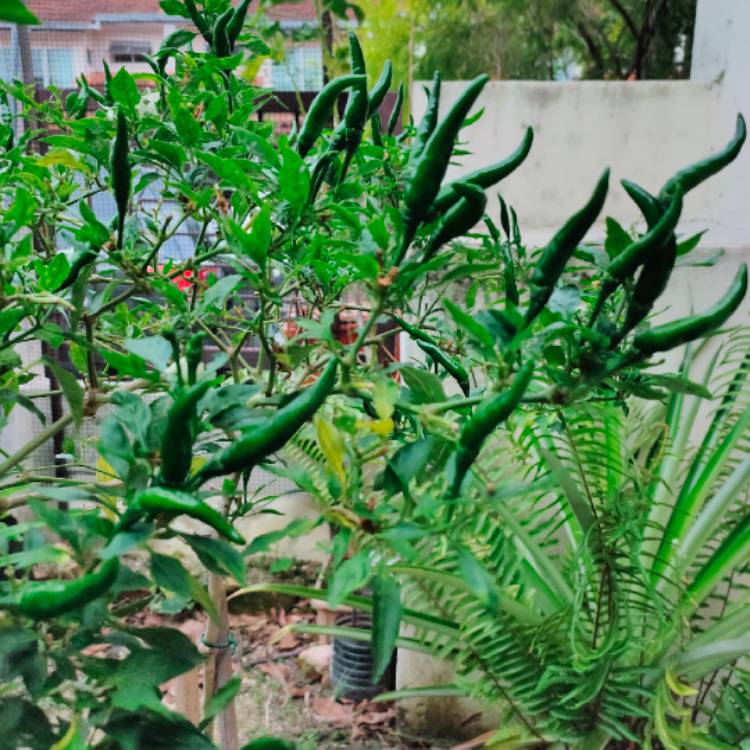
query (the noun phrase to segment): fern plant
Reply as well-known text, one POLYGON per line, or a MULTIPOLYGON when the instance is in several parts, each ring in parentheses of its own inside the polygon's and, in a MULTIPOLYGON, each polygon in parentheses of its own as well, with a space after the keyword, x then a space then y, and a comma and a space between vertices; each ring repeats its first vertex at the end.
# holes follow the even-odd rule
MULTIPOLYGON (((454 509, 450 524, 418 515, 382 534, 362 534, 359 543, 401 582, 404 609, 401 645, 449 660, 455 668, 456 683, 405 691, 404 696, 467 694, 505 708, 506 722, 487 748, 555 747, 560 748, 736 748, 748 743, 749 682, 741 661, 750 650, 747 626, 750 610, 745 584, 750 534, 750 460, 746 445, 750 435, 749 330, 741 329, 712 358, 696 384, 697 352, 686 352, 679 381, 666 403, 633 397, 624 402, 596 402, 529 412, 517 418, 509 435, 485 449, 471 485, 454 509)), ((440 480, 429 472, 417 472, 408 492, 419 506, 438 492, 440 480)), ((366 610, 374 605, 366 597, 348 597, 347 603, 366 610)), ((344 630, 350 636, 368 640, 370 633, 344 630)))

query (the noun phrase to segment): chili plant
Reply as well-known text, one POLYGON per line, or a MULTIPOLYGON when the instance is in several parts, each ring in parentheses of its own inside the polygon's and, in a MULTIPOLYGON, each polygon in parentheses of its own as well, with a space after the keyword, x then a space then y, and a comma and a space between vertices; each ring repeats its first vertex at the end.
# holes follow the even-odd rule
MULTIPOLYGON (((668 283, 671 262, 657 275, 650 261, 657 255, 672 259, 682 195, 732 160, 744 139, 744 121, 732 146, 717 158, 677 175, 656 198, 637 188, 650 230, 628 238, 605 259, 580 245, 601 211, 610 178, 606 170, 583 206, 536 257, 524 249, 515 213, 502 203, 499 231, 487 217, 487 190, 521 165, 532 145, 532 133, 520 133, 518 151, 486 169, 443 185, 457 139, 488 79, 479 76, 440 119, 440 76, 435 78, 425 119, 394 137, 398 112, 384 129, 377 106, 391 83, 388 65, 368 92, 366 64, 355 35, 350 36, 351 71, 322 90, 299 133, 278 137, 257 115, 269 93, 249 83, 245 74, 268 49, 244 22, 247 2, 168 0, 164 7, 187 20, 148 61, 149 73, 107 72, 102 91, 81 78, 76 91, 39 102, 17 82, 3 88, 20 106, 24 133, 3 122, 0 179, 2 389, 5 420, 23 410, 44 423, 39 434, 0 462, 4 580, 0 581, 3 690, 0 705, 6 743, 20 747, 151 748, 166 736, 175 747, 211 748, 215 723, 223 750, 240 745, 231 703, 242 681, 232 678, 226 585, 245 583, 245 558, 269 542, 254 533, 252 519, 268 509, 268 498, 249 481, 265 470, 288 476, 321 501, 320 523, 331 524, 331 600, 339 602, 374 577, 374 651, 382 672, 397 642, 402 603, 398 582, 416 567, 411 555, 463 526, 477 501, 504 491, 485 471, 486 446, 530 410, 572 409, 604 398, 622 406, 631 392, 685 390, 684 378, 652 374, 653 355, 713 332, 727 321, 746 292, 745 268, 715 310, 698 318, 651 329, 647 314, 668 283), (160 686, 204 663, 205 705, 198 726, 161 703, 160 686), (172 615, 192 606, 205 613, 207 660, 177 628, 138 628, 131 617, 148 609, 172 615), (382 362, 386 323, 414 338, 428 361, 382 362), (197 576, 159 545, 178 539, 205 569, 197 576), (48 424, 35 399, 63 395, 68 409, 48 424), (57 437, 59 448, 55 467, 34 466, 35 450, 57 437), (333 323, 352 312, 361 315, 354 337, 335 337, 333 323), (96 418, 96 467, 77 429, 96 418), (51 392, 31 391, 42 366, 53 386, 51 392), (336 104, 345 95, 343 117, 336 123, 336 104), (472 234, 484 218, 490 235, 472 234)), ((498 582, 472 549, 458 549, 453 575, 481 611, 508 611, 528 628, 553 627, 555 611, 535 611, 515 569, 498 582)), ((575 506, 587 523, 580 570, 596 572, 604 533, 588 508, 575 506)), ((537 694, 521 705, 527 726, 536 727, 537 694)), ((602 712, 599 731, 628 736, 602 712)), ((424 628, 424 616, 405 608, 402 619, 424 628)), ((455 625, 433 618, 443 635, 455 636, 455 625)), ((552 726, 565 741, 575 733, 563 722, 552 726)), ((445 571, 435 562, 430 580, 445 584, 445 571)), ((591 607, 591 586, 573 589, 591 607)), ((523 526, 506 526, 524 544, 523 526)), ((687 678, 678 669, 670 686, 687 678)))

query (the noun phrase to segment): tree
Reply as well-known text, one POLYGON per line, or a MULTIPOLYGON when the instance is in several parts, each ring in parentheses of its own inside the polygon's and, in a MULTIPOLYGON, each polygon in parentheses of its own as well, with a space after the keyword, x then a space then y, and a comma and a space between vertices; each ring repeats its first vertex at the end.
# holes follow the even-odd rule
POLYGON ((514 79, 519 78, 549 80, 572 77, 616 79, 667 78, 686 77, 689 73, 696 0, 440 0, 431 4, 421 0, 365 0, 360 4, 366 15, 363 32, 368 54, 376 61, 390 56, 402 78, 430 78, 435 68, 444 71, 446 79, 467 79, 485 71, 494 78, 514 79))

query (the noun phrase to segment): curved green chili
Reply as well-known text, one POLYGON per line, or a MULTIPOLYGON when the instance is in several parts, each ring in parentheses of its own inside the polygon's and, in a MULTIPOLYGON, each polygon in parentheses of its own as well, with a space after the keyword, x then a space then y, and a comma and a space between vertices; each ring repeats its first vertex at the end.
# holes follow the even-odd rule
POLYGON ((653 228, 623 249, 609 264, 606 271, 606 275, 602 283, 599 295, 591 315, 590 324, 596 319, 603 308, 605 302, 623 282, 631 276, 665 244, 673 234, 681 215, 683 190, 679 182, 671 195, 671 202, 659 220, 653 228))
POLYGON ((620 340, 638 325, 650 312, 654 304, 666 288, 676 262, 677 254, 677 243, 676 238, 673 233, 668 239, 643 266, 640 273, 627 308, 625 321, 617 336, 617 340, 620 340))
POLYGON ((211 30, 203 14, 198 11, 194 0, 183 0, 185 6, 189 14, 191 19, 198 30, 211 47, 213 44, 213 39, 211 34, 211 30))
POLYGON ((431 206, 440 189, 440 185, 446 173, 456 138, 471 108, 489 79, 487 75, 480 75, 471 81, 448 112, 446 116, 435 128, 414 164, 408 166, 402 213, 404 221, 404 234, 396 258, 397 266, 403 259, 421 221, 428 216, 431 206))
POLYGON ((622 179, 621 184, 631 198, 636 204, 646 221, 648 229, 652 229, 663 215, 664 211, 664 207, 658 199, 643 188, 628 179, 622 179))
POLYGON ((437 228, 424 249, 423 260, 426 261, 433 257, 442 246, 448 242, 467 233, 482 219, 486 207, 487 199, 483 189, 475 185, 468 183, 459 182, 454 184, 453 188, 458 196, 457 202, 449 208, 439 223, 437 228))
POLYGON ((161 443, 161 465, 159 483, 167 486, 176 487, 182 485, 190 470, 193 455, 194 425, 197 404, 215 381, 204 381, 187 388, 174 397, 173 403, 168 411, 166 424, 161 443))
POLYGON ((244 544, 244 539, 226 518, 217 510, 187 492, 171 489, 156 487, 151 487, 138 492, 134 498, 133 503, 134 508, 152 516, 165 515, 171 518, 183 515, 199 520, 212 528, 223 537, 237 544, 244 544))
POLYGON ((129 150, 127 121, 123 109, 118 107, 116 132, 111 157, 111 180, 118 213, 118 248, 122 250, 125 220, 127 212, 131 189, 132 174, 129 159, 129 150))
POLYGON ((458 360, 445 353, 434 339, 425 332, 398 316, 392 314, 391 316, 399 325, 432 360, 446 371, 458 384, 464 394, 468 397, 470 390, 470 381, 468 373, 458 360))
POLYGON ((512 414, 523 398, 533 375, 533 363, 527 363, 519 370, 510 386, 501 393, 490 396, 478 405, 471 417, 462 427, 456 451, 452 455, 448 468, 449 486, 448 499, 456 498, 460 493, 464 478, 478 456, 487 437, 512 414))
POLYGON ((438 365, 444 369, 456 382, 465 396, 468 396, 470 392, 470 382, 468 373, 464 367, 454 358, 445 353, 439 346, 435 344, 418 340, 414 343, 438 365))
POLYGON ((117 577, 120 565, 117 557, 101 563, 97 570, 70 581, 56 580, 32 584, 22 594, 19 607, 22 614, 35 620, 45 620, 54 618, 80 608, 102 596, 111 588, 117 577))
POLYGON ((89 248, 79 251, 74 255, 70 265, 69 271, 62 283, 55 289, 55 292, 61 292, 74 284, 78 278, 82 270, 96 260, 98 256, 98 251, 89 248))
POLYGON ((366 81, 366 77, 362 75, 349 75, 333 79, 320 91, 313 101, 306 116, 298 137, 296 147, 298 152, 302 157, 306 156, 330 120, 338 98, 343 91, 355 85, 361 85, 366 81))
POLYGON ((368 118, 376 113, 380 107, 390 87, 392 80, 392 73, 393 69, 391 60, 386 60, 380 76, 368 95, 368 118))
POLYGON ((606 169, 600 178, 590 199, 582 209, 571 217, 555 235, 544 250, 535 267, 530 280, 531 292, 529 306, 525 318, 525 325, 528 326, 544 308, 552 294, 559 279, 577 247, 597 218, 603 207, 608 189, 609 169, 606 169))
POLYGON ((234 13, 232 6, 219 16, 214 25, 212 37, 213 37, 213 49, 217 57, 223 58, 231 55, 233 46, 229 37, 228 31, 228 27, 234 13))
POLYGON ((365 77, 365 78, 353 86, 348 98, 342 122, 334 134, 331 145, 331 149, 336 150, 346 149, 348 163, 360 144, 368 113, 368 100, 366 80, 366 66, 364 58, 358 38, 353 32, 349 32, 350 53, 352 70, 352 74, 365 77))
POLYGON ((670 195, 678 184, 682 186, 684 195, 699 185, 704 181, 720 171, 734 160, 741 151, 747 136, 747 130, 745 120, 741 113, 737 115, 735 134, 730 142, 720 152, 679 171, 671 178, 667 182, 661 190, 659 198, 664 201, 669 199, 670 195))
POLYGON ((197 371, 199 366, 202 362, 203 352, 203 345, 207 334, 203 332, 199 332, 190 337, 185 348, 185 357, 187 366, 188 382, 192 386, 196 381, 197 371))
POLYGON ((649 356, 655 353, 669 350, 704 336, 723 325, 737 309, 747 293, 747 265, 742 263, 728 291, 714 306, 704 313, 652 328, 636 336, 633 342, 634 349, 643 356, 649 356))
POLYGON ((280 450, 305 422, 310 420, 336 384, 337 360, 332 358, 317 381, 279 409, 265 424, 248 430, 230 445, 213 455, 194 477, 191 486, 199 486, 210 478, 236 472, 250 470, 268 456, 280 450))
POLYGON ((418 126, 413 140, 411 146, 408 159, 409 165, 416 164, 416 160, 420 157, 430 137, 434 131, 438 121, 439 108, 441 92, 441 74, 437 71, 434 76, 424 115, 418 126))
POLYGON ((248 11, 250 4, 252 0, 242 0, 234 10, 230 20, 227 26, 227 35, 231 48, 233 49, 242 30, 248 11))
MULTIPOLYGON (((520 166, 529 154, 533 141, 533 129, 529 127, 526 131, 523 140, 517 149, 510 156, 494 165, 474 171, 460 178, 460 183, 469 183, 486 189, 498 183, 520 166)), ((432 213, 439 214, 443 213, 458 200, 459 196, 456 190, 456 181, 443 187, 440 191, 432 206, 432 213)))
POLYGON ((405 89, 403 81, 399 86, 393 108, 389 117, 387 131, 389 135, 393 135, 399 123, 403 106, 405 93, 405 89))

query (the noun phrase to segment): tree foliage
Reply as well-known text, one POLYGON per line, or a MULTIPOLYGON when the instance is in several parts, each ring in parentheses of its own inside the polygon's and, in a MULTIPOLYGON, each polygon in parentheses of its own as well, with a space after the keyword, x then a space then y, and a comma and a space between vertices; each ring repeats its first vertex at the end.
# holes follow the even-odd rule
POLYGON ((434 70, 441 70, 446 79, 464 80, 486 71, 494 78, 547 80, 565 77, 620 79, 631 78, 676 78, 689 76, 696 1, 692 0, 443 0, 436 2, 421 0, 388 0, 384 2, 361 2, 366 17, 364 28, 369 53, 374 57, 393 57, 401 73, 411 72, 415 79, 430 79, 434 70))

